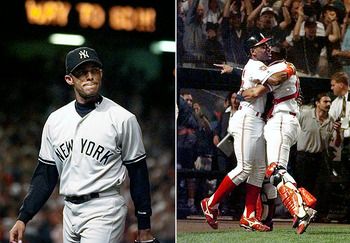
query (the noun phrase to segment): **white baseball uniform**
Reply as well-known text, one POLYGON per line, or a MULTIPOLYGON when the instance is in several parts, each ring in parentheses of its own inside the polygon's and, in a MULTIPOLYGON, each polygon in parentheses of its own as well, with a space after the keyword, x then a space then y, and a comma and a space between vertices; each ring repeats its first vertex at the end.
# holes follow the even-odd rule
MULTIPOLYGON (((299 91, 299 80, 296 75, 292 75, 289 79, 279 85, 273 86, 268 85, 272 92, 274 97, 272 110, 270 119, 269 117, 264 128, 264 134, 267 144, 267 156, 268 164, 275 162, 280 162, 286 169, 289 159, 290 147, 296 143, 298 132, 301 129, 297 117, 299 114, 299 107, 295 99, 299 91)), ((268 77, 275 73, 285 70, 287 68, 287 64, 285 61, 270 65, 266 73, 268 77)), ((267 78, 262 80, 262 84, 266 83, 267 78)))
POLYGON ((64 242, 82 242, 86 243, 107 242, 119 242, 123 234, 127 211, 127 207, 119 189, 126 177, 126 169, 123 164, 136 163, 146 157, 141 131, 135 116, 125 109, 104 96, 101 102, 95 104, 96 108, 83 117, 76 112, 74 100, 51 114, 45 124, 42 135, 42 141, 39 156, 40 162, 56 166, 60 177, 60 194, 66 196, 78 196, 99 193, 99 198, 94 198, 82 204, 75 204, 65 200, 64 217, 64 242))
POLYGON ((310 207, 317 201, 310 193, 305 190, 299 191, 297 187, 294 179, 287 171, 290 147, 296 143, 298 134, 300 127, 297 117, 299 114, 299 108, 296 100, 299 92, 299 79, 295 74, 290 76, 287 80, 276 86, 272 86, 266 83, 269 77, 273 74, 290 69, 289 64, 283 60, 279 62, 271 64, 265 72, 266 77, 260 81, 271 90, 274 97, 272 110, 269 114, 267 122, 264 128, 264 135, 267 145, 267 152, 268 168, 266 172, 269 179, 274 185, 268 183, 264 187, 264 191, 268 199, 273 199, 277 197, 277 191, 279 192, 282 202, 291 214, 296 220, 297 225, 296 227, 299 234, 303 233, 310 223, 316 212, 310 207), (303 196, 307 195, 311 199, 306 202, 303 196))
MULTIPOLYGON (((229 122, 228 132, 234 136, 234 148, 237 159, 237 167, 228 173, 228 175, 236 185, 237 185, 246 180, 250 184, 261 187, 264 176, 266 166, 265 161, 265 144, 263 136, 263 129, 265 122, 261 117, 264 111, 266 100, 266 94, 252 101, 241 101, 239 109, 230 119, 229 122)), ((250 59, 244 68, 242 75, 241 91, 256 86, 258 80, 262 80, 266 76, 265 71, 267 67, 263 62, 251 59, 250 59)))
MULTIPOLYGON (((264 128, 264 136, 266 140, 267 148, 267 156, 268 164, 277 163, 284 167, 279 171, 283 177, 282 182, 278 183, 277 188, 283 187, 286 185, 296 193, 297 201, 297 212, 294 216, 301 218, 306 215, 306 210, 303 206, 303 201, 302 197, 298 191, 295 180, 287 171, 288 160, 289 160, 290 147, 297 142, 297 137, 300 130, 300 125, 297 116, 299 116, 299 107, 296 100, 299 92, 299 79, 296 75, 292 75, 291 77, 279 85, 273 86, 267 85, 271 90, 274 97, 272 110, 264 128)), ((287 62, 284 61, 272 64, 267 71, 267 78, 261 81, 264 85, 268 77, 275 73, 286 70, 287 66, 287 62)), ((264 189, 268 199, 272 199, 277 197, 277 190, 269 184, 265 184, 268 185, 264 189)), ((289 210, 291 209, 286 206, 289 210)))

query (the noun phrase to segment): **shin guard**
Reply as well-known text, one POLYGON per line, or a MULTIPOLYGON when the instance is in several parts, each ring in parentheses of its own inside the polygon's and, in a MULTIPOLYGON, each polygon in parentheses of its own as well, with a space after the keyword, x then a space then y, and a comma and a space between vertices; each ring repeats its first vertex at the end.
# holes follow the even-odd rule
POLYGON ((304 202, 307 206, 312 208, 314 209, 316 205, 317 201, 317 199, 309 192, 304 188, 302 187, 298 189, 301 195, 304 202))
POLYGON ((287 185, 287 183, 285 184, 279 183, 281 184, 277 189, 278 191, 283 204, 285 206, 292 216, 294 216, 298 215, 299 209, 299 204, 297 192, 292 188, 287 185))

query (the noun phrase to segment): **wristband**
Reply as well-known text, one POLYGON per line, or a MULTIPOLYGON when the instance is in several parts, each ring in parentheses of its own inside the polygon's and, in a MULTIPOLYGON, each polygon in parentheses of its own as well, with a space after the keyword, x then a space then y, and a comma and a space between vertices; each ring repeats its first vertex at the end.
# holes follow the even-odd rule
POLYGON ((159 243, 159 241, 155 238, 151 239, 153 240, 143 240, 145 241, 138 240, 133 241, 136 243, 159 243))
POLYGON ((287 73, 288 78, 289 78, 296 73, 296 71, 293 65, 289 64, 287 64, 287 68, 285 70, 287 73))

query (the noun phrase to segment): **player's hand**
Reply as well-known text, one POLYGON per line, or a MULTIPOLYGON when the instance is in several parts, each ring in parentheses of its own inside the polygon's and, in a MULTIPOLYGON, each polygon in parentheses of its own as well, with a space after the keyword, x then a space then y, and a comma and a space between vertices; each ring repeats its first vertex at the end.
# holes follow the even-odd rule
POLYGON ((221 69, 221 74, 227 73, 231 73, 233 71, 233 67, 230 66, 226 64, 213 64, 214 66, 222 68, 221 69))
POLYGON ((338 132, 340 131, 341 123, 340 121, 335 121, 333 124, 333 129, 338 132))
POLYGON ((213 143, 216 147, 217 144, 219 144, 220 140, 218 135, 215 135, 213 138, 213 143))
POLYGON ((137 238, 135 242, 153 242, 154 238, 152 234, 150 229, 145 229, 143 230, 138 230, 138 233, 137 238))
POLYGON ((15 224, 10 231, 10 240, 9 238, 10 243, 22 243, 23 238, 25 230, 25 225, 23 221, 17 220, 15 224))

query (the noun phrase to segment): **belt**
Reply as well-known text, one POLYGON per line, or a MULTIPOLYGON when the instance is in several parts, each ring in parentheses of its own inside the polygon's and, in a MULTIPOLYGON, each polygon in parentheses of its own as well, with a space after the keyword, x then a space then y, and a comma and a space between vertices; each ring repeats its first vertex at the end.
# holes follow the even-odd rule
MULTIPOLYGON (((293 112, 287 111, 278 111, 274 114, 280 113, 284 113, 289 114, 293 116, 296 116, 297 114, 293 112)), ((272 113, 269 117, 269 118, 273 117, 272 113)))
POLYGON ((84 195, 78 196, 65 196, 64 200, 75 204, 81 204, 86 202, 92 199, 107 196, 115 195, 120 193, 120 189, 118 188, 113 188, 113 189, 98 193, 96 192, 84 195))
POLYGON ((100 197, 99 193, 93 193, 89 194, 80 196, 67 196, 66 195, 65 200, 74 204, 80 204, 88 201, 94 198, 98 198, 100 197))
POLYGON ((182 128, 184 129, 179 129, 177 132, 178 136, 179 135, 194 134, 195 132, 195 130, 190 128, 182 128))
POLYGON ((245 110, 246 113, 257 117, 260 118, 262 117, 263 113, 259 112, 256 111, 249 107, 245 106, 239 106, 238 110, 245 110))

